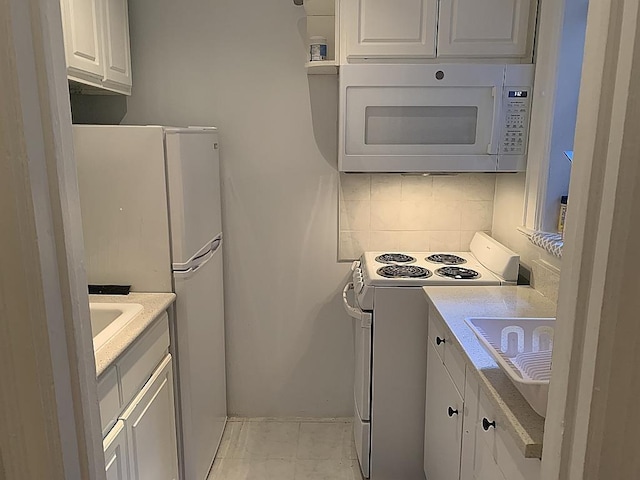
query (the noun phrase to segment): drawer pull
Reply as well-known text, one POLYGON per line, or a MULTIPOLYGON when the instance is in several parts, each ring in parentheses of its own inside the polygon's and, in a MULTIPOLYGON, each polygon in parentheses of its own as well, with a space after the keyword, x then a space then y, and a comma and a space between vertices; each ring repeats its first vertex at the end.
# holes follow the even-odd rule
POLYGON ((487 418, 483 418, 482 422, 482 426, 484 430, 484 431, 488 431, 490 427, 496 428, 496 424, 495 421, 489 422, 487 418))
POLYGON ((448 407, 448 415, 449 417, 453 417, 453 415, 458 415, 458 413, 459 413, 457 409, 455 411, 452 407, 448 407))
POLYGON ((436 337, 436 344, 439 346, 444 343, 445 343, 445 340, 440 337, 436 337))

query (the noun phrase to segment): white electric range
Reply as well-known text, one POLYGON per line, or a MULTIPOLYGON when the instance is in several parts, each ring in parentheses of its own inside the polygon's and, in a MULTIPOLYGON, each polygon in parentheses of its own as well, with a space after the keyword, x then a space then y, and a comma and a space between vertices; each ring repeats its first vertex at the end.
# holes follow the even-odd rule
POLYGON ((422 286, 466 286, 515 285, 518 277, 519 256, 484 233, 475 233, 468 252, 365 252, 359 261, 354 262, 352 280, 343 289, 343 301, 346 310, 355 321, 354 432, 357 452, 363 476, 372 480, 424 480, 423 461, 428 306, 422 290, 422 286), (350 290, 354 290, 353 301, 348 300, 350 290))

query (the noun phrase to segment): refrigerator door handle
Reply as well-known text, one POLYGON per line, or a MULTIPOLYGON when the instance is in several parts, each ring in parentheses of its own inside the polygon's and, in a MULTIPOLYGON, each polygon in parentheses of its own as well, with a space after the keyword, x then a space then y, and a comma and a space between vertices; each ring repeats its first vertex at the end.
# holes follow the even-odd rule
POLYGON ((191 276, 197 272, 201 268, 209 262, 214 255, 215 251, 211 250, 204 255, 199 258, 199 262, 185 270, 174 270, 173 273, 176 276, 187 278, 191 276))
POLYGON ((185 272, 199 268, 202 265, 213 255, 218 251, 222 244, 223 236, 222 238, 222 232, 209 242, 192 257, 187 262, 181 263, 173 263, 172 268, 175 273, 185 272))
POLYGON ((204 266, 213 258, 220 248, 222 244, 222 236, 220 235, 210 244, 211 248, 205 253, 195 257, 192 261, 188 262, 190 266, 185 269, 173 271, 174 276, 180 276, 178 277, 188 278, 195 274, 198 270, 204 266))

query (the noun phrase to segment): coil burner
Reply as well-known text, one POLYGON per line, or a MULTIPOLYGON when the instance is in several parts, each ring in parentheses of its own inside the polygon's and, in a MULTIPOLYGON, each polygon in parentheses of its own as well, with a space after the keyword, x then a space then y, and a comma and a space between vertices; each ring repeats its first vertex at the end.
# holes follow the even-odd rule
POLYGON ((415 262, 416 260, 414 257, 407 255, 399 253, 386 253, 376 257, 375 260, 380 263, 391 264, 406 264, 415 262))
POLYGON ((456 255, 448 254, 433 254, 426 258, 427 261, 434 263, 439 263, 449 265, 458 265, 466 263, 466 259, 463 258, 456 255))
POLYGON ((387 265, 377 270, 377 273, 382 276, 388 278, 429 278, 432 274, 432 272, 425 268, 411 265, 387 265))
POLYGON ((438 269, 434 272, 438 275, 442 277, 463 280, 471 280, 475 279, 480 278, 480 274, 473 270, 459 267, 451 266, 447 266, 438 269))

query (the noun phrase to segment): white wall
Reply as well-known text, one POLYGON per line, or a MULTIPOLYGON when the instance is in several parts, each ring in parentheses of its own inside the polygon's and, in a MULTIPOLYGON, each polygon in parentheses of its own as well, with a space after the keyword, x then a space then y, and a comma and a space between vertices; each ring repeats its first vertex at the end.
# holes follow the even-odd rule
POLYGON ((349 274, 349 264, 337 262, 338 213, 337 132, 337 77, 307 77, 305 70, 304 10, 289 0, 134 0, 130 2, 131 41, 134 85, 124 122, 184 125, 215 125, 220 128, 224 210, 228 380, 229 414, 256 416, 352 416, 352 325, 342 308, 340 292, 349 274))

